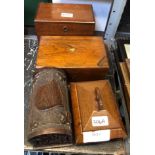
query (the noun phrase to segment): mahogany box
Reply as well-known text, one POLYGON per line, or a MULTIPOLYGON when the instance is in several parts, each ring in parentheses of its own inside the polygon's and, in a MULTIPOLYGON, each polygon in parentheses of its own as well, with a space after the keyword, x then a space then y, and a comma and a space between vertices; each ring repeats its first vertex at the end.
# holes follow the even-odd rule
POLYGON ((59 36, 66 35, 81 35, 79 36, 88 35, 92 35, 94 34, 95 26, 95 22, 92 5, 86 4, 72 4, 46 3, 40 3, 38 7, 37 13, 35 19, 35 28, 37 36, 42 36, 61 35, 59 36))
POLYGON ((88 143, 99 142, 108 141, 112 139, 119 138, 124 138, 127 136, 126 133, 117 105, 116 100, 114 95, 109 81, 107 80, 98 80, 100 81, 78 82, 72 82, 71 85, 71 91, 72 109, 74 126, 75 138, 75 143, 77 144, 88 143))
POLYGON ((71 81, 81 81, 94 80, 98 80, 103 79, 106 74, 108 73, 109 69, 109 65, 106 48, 102 37, 90 36, 41 36, 40 40, 37 57, 36 62, 36 68, 60 68, 65 70, 68 76, 70 82, 71 81))

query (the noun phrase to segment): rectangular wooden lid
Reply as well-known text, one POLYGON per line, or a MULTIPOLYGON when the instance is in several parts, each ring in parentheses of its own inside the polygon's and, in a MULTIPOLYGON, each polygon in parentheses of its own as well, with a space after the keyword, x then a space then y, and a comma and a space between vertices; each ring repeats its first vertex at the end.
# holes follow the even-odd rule
POLYGON ((88 36, 41 36, 40 41, 37 58, 36 63, 36 67, 38 68, 47 67, 68 68, 104 68, 108 69, 109 68, 108 57, 107 59, 106 49, 102 37, 88 36))
MULTIPOLYGON (((117 126, 119 127, 120 123, 122 125, 120 122, 120 118, 119 111, 117 105, 116 100, 113 93, 110 83, 108 80, 98 80, 100 81, 95 81, 81 82, 71 83, 71 90, 73 90, 73 88, 75 85, 78 96, 77 95, 78 105, 80 109, 81 121, 82 128, 84 129, 88 123, 89 120, 92 116, 93 112, 99 113, 99 116, 105 113, 101 113, 98 109, 97 103, 95 95, 95 88, 99 88, 101 91, 101 93, 103 101, 104 110, 108 110, 107 111, 105 114, 108 112, 112 117, 112 119, 108 127, 107 128, 113 128, 117 126)), ((73 108, 75 108, 74 103, 72 100, 73 108)), ((101 129, 104 127, 100 128, 101 129)), ((104 128, 106 128, 105 126, 104 128)), ((95 128, 94 129, 95 131, 95 128)))
POLYGON ((86 23, 95 23, 93 12, 92 5, 86 4, 74 4, 52 3, 40 3, 38 7, 37 13, 36 15, 35 22, 63 22, 86 23))
POLYGON ((102 80, 98 81, 78 82, 74 82, 70 84, 71 86, 71 91, 72 107, 74 123, 75 135, 76 143, 79 144, 84 142, 83 139, 84 136, 83 133, 86 132, 109 130, 110 132, 110 139, 119 138, 124 138, 126 137, 126 133, 121 118, 118 107, 117 106, 116 99, 114 95, 109 81, 107 80, 102 80), (95 125, 93 120, 99 120, 100 122, 97 122, 100 124, 95 125), (101 122, 101 117, 105 124, 100 125, 101 122), (97 92, 96 90, 98 90, 98 94, 97 92))

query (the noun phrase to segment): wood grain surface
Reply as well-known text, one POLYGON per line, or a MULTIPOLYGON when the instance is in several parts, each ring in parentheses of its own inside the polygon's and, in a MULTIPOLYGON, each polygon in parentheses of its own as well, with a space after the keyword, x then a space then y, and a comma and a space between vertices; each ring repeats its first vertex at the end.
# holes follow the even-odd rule
POLYGON ((28 139, 33 145, 34 146, 49 146, 63 144, 68 143, 72 143, 71 117, 68 98, 68 92, 67 88, 66 75, 62 71, 54 69, 44 69, 44 70, 35 75, 31 96, 30 94, 30 100, 28 127, 28 139))
POLYGON ((125 59, 126 65, 126 66, 128 70, 129 76, 130 74, 130 59, 125 59))
POLYGON ((106 75, 109 69, 109 64, 104 42, 102 38, 103 37, 87 36, 42 36, 40 40, 40 41, 37 58, 36 63, 36 68, 43 68, 47 67, 52 68, 54 67, 63 69, 67 72, 68 76, 71 81, 86 80, 87 80, 103 79, 105 74, 106 75))
POLYGON ((126 62, 120 62, 121 73, 122 75, 123 81, 123 85, 124 89, 125 97, 127 103, 127 107, 130 114, 130 75, 126 62))
POLYGON ((101 81, 81 82, 77 82, 71 83, 71 88, 72 108, 73 118, 74 122, 75 138, 76 143, 79 144, 83 143, 83 132, 94 131, 110 129, 110 139, 120 138, 124 138, 126 137, 126 133, 119 112, 113 92, 110 84, 108 80, 99 80, 101 81), (105 126, 93 126, 91 121, 93 116, 108 116, 109 121, 109 125, 105 126), (100 110, 98 108, 98 104, 96 100, 95 91, 96 88, 100 89, 101 95, 100 93, 102 100, 104 109, 100 110))
POLYGON ((55 35, 92 35, 94 34, 95 24, 95 19, 94 17, 92 5, 86 4, 62 4, 53 3, 55 4, 49 3, 40 3, 38 7, 37 13, 35 19, 35 26, 36 32, 38 36, 55 35))

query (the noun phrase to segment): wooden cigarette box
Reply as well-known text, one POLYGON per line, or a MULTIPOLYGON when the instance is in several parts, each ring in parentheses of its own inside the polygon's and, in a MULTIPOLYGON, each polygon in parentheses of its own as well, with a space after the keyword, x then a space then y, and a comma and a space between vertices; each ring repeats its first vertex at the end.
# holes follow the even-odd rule
POLYGON ((41 36, 40 41, 37 58, 36 63, 36 68, 47 68, 45 67, 51 68, 55 67, 56 68, 60 68, 65 70, 67 74, 70 81, 78 81, 95 80, 99 80, 104 78, 104 77, 108 72, 109 68, 109 64, 105 46, 104 42, 102 38, 103 37, 87 36, 41 36))
POLYGON ((121 118, 116 102, 116 100, 114 94, 113 94, 111 86, 108 80, 98 80, 100 81, 80 82, 75 82, 71 83, 71 90, 72 108, 74 124, 75 138, 75 140, 76 144, 87 143, 99 142, 108 141, 112 139, 119 138, 125 138, 126 134, 121 118))
POLYGON ((79 36, 88 35, 92 35, 94 34, 95 24, 95 20, 94 18, 92 5, 84 4, 62 4, 53 3, 55 4, 49 3, 40 3, 38 7, 37 13, 35 19, 35 27, 36 33, 38 36, 42 36, 61 35, 81 35, 79 36))

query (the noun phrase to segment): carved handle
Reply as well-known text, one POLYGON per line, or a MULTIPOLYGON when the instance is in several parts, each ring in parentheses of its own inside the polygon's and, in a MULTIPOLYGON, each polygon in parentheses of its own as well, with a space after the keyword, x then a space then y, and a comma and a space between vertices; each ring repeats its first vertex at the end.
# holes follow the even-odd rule
POLYGON ((95 89, 96 100, 98 104, 98 110, 103 110, 104 108, 103 101, 100 89, 97 87, 95 89))
POLYGON ((64 32, 68 32, 68 30, 67 26, 64 26, 63 29, 64 32))

